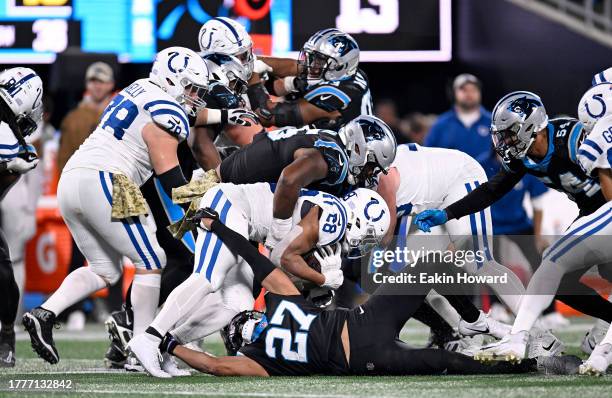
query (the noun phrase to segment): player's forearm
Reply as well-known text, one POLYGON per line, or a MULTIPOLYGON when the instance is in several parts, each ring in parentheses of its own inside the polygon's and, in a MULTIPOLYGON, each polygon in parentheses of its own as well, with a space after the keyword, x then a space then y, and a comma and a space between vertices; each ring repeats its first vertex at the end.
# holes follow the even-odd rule
POLYGON ((258 56, 258 59, 264 62, 273 69, 272 74, 278 77, 296 76, 298 73, 298 64, 296 60, 288 58, 282 58, 262 56, 258 56))
POLYGON ((208 128, 204 127, 195 127, 193 131, 193 142, 191 146, 191 149, 195 159, 202 169, 206 171, 216 168, 221 162, 220 156, 213 142, 208 133, 208 128))
POLYGON ((486 209, 510 191, 520 180, 524 174, 506 172, 502 170, 494 177, 489 181, 482 184, 463 198, 450 205, 445 209, 447 214, 448 219, 458 219, 464 216, 486 209))
POLYGON ((215 362, 216 358, 209 355, 210 354, 195 351, 182 346, 178 346, 173 350, 172 354, 183 361, 191 367, 201 372, 210 374, 217 375, 216 370, 215 362))

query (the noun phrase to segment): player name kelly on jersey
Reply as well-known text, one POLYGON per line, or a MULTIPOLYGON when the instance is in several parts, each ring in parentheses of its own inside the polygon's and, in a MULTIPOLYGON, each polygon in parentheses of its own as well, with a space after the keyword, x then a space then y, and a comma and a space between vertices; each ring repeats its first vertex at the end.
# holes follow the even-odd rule
POLYGON ((81 167, 116 173, 124 174, 137 184, 142 185, 152 174, 153 168, 149 157, 148 148, 142 137, 142 129, 149 123, 154 123, 181 141, 187 138, 189 134, 189 123, 186 113, 177 101, 147 79, 139 79, 116 95, 104 111, 102 115, 98 126, 69 160, 63 171, 81 167))

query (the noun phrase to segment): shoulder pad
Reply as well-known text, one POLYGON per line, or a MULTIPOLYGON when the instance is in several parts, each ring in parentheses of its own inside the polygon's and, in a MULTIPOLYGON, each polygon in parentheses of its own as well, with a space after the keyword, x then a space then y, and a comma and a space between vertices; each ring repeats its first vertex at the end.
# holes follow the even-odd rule
POLYGON ((316 106, 327 111, 341 110, 347 108, 351 101, 351 97, 340 88, 332 85, 323 84, 311 87, 304 95, 304 99, 316 106))
POLYGON ((318 203, 322 210, 319 220, 319 237, 317 245, 320 247, 337 243, 344 237, 347 224, 347 214, 346 210, 340 201, 335 197, 328 194, 324 194, 325 199, 322 203, 318 203))
POLYGON ((598 168, 607 169, 612 168, 612 117, 606 117, 597 122, 592 131, 583 141, 578 150, 577 158, 581 166, 588 175, 593 175, 598 168))
POLYGON ((169 133, 177 137, 179 141, 182 141, 189 136, 189 120, 185 111, 177 102, 168 100, 154 100, 144 104, 143 109, 148 112, 155 123, 169 133))

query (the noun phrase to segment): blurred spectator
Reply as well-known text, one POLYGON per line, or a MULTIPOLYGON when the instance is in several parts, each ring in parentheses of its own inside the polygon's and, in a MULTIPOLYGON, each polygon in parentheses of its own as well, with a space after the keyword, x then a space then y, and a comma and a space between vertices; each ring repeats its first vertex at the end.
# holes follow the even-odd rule
POLYGON ((492 115, 481 106, 481 82, 472 74, 461 74, 455 78, 452 86, 453 102, 453 108, 441 115, 432 127, 425 140, 425 146, 449 148, 460 150, 476 158, 489 152, 491 141, 489 134, 492 115))
POLYGON ((391 128, 395 135, 397 143, 401 144, 409 142, 406 137, 401 134, 400 129, 400 118, 399 118, 396 105, 394 101, 390 99, 382 99, 377 101, 375 105, 374 112, 375 116, 381 119, 391 128))
MULTIPOLYGON (((61 132, 57 163, 58 170, 60 174, 68 160, 96 127, 103 111, 112 98, 115 80, 113 70, 108 64, 101 62, 95 62, 88 67, 85 76, 86 91, 82 100, 76 108, 68 113, 61 123, 60 128, 61 132)), ((67 330, 83 330, 85 323, 85 315, 82 309, 84 303, 79 303, 67 309, 64 313, 68 320, 67 330)), ((72 238, 72 254, 69 269, 69 273, 85 264, 85 259, 72 238)), ((119 302, 121 302, 121 292, 119 287, 119 302)), ((98 318, 104 318, 106 314, 102 313, 98 318)), ((120 287, 121 283, 115 285, 120 287)))
POLYGON ((432 115, 427 115, 417 112, 413 112, 402 118, 399 127, 400 134, 405 138, 407 142, 413 142, 423 146, 424 140, 436 117, 432 115))
MULTIPOLYGON (((499 251, 502 235, 514 242, 519 248, 534 272, 539 266, 542 260, 542 254, 549 243, 542 234, 543 204, 543 195, 549 189, 533 175, 527 174, 512 190, 491 206, 491 211, 493 227, 495 258, 499 258, 499 251), (528 194, 533 212, 533 218, 529 217, 524 206, 524 199, 528 194)), ((477 159, 484 169, 488 178, 492 177, 503 167, 500 159, 490 145, 489 152, 477 159)), ((547 329, 553 329, 566 326, 570 323, 560 314, 555 311, 554 302, 543 312, 542 321, 547 329)), ((493 303, 491 309, 491 315, 504 322, 502 305, 492 297, 493 303)))
POLYGON ((114 76, 112 68, 108 64, 101 62, 97 62, 90 65, 86 72, 86 91, 82 101, 79 104, 76 109, 70 111, 62 121, 60 126, 61 134, 59 151, 58 156, 58 172, 60 173, 68 160, 72 155, 96 127, 100 116, 112 97, 114 86, 114 76))

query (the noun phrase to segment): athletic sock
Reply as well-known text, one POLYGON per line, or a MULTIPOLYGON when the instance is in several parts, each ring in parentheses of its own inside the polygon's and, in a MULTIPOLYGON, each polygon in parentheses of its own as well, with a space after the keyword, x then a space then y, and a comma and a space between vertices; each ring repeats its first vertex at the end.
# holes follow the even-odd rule
POLYGON ((518 276, 508 268, 500 264, 493 260, 491 260, 484 263, 483 267, 476 273, 479 275, 488 275, 496 277, 502 277, 507 274, 508 284, 489 284, 488 286, 494 291, 496 296, 516 315, 518 311, 522 297, 525 293, 525 288, 518 276))
POLYGON ((469 323, 474 323, 479 319, 480 313, 478 309, 473 303, 469 297, 464 295, 443 295, 449 302, 457 311, 463 320, 469 323))
POLYGON ((435 291, 433 290, 427 294, 426 300, 429 305, 452 327, 456 329, 458 328, 461 317, 458 313, 456 309, 452 306, 446 298, 435 291))
POLYGON ((154 328, 163 336, 183 317, 195 311, 197 305, 201 303, 208 293, 212 291, 212 286, 206 278, 198 274, 193 274, 180 285, 173 290, 166 300, 164 305, 153 321, 150 326, 154 328))
POLYGON ((160 288, 161 274, 146 273, 148 274, 136 274, 132 283, 131 298, 134 319, 133 320, 134 330, 134 335, 142 333, 153 320, 158 306, 160 288))
POLYGON ((57 316, 67 308, 73 304, 87 297, 93 293, 107 286, 105 280, 95 273, 88 267, 81 267, 70 273, 64 280, 61 285, 41 307, 52 312, 57 316))

